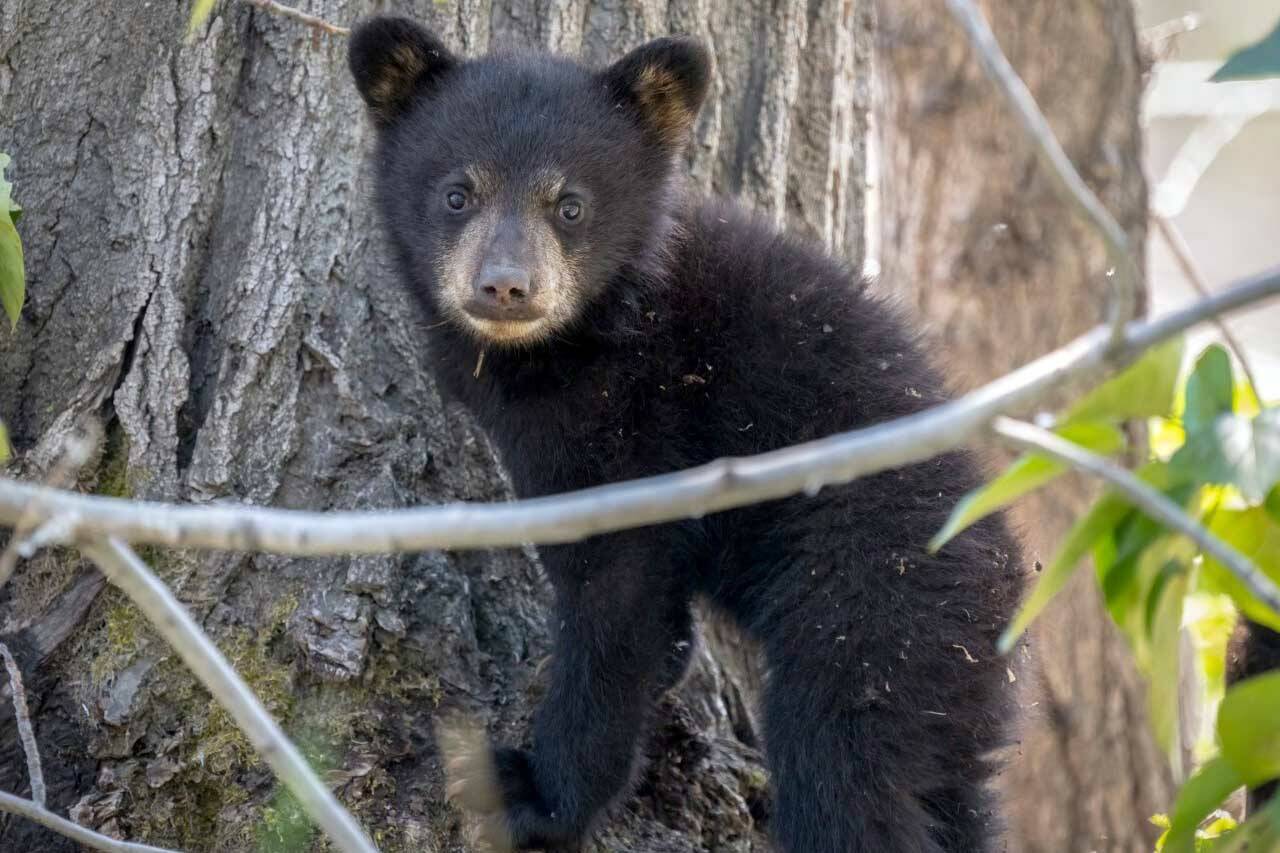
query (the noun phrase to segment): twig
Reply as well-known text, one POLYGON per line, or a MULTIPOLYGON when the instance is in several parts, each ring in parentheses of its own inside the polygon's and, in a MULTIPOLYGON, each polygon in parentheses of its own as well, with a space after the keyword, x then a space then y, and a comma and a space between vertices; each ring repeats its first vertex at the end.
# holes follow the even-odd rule
POLYGON ((1211 115, 1195 127, 1183 143, 1153 191, 1150 206, 1158 215, 1172 219, 1181 213, 1186 206, 1195 188, 1221 152, 1254 119, 1269 111, 1275 104, 1268 91, 1250 87, 1229 92, 1215 104, 1211 115))
POLYGON ((350 32, 349 28, 333 24, 323 19, 304 12, 294 7, 284 5, 272 0, 244 0, 244 1, 269 13, 294 20, 314 29, 333 35, 347 36, 350 32))
MULTIPOLYGON (((1152 212, 1152 218, 1187 280, 1201 297, 1208 297, 1210 292, 1207 282, 1193 257, 1190 247, 1181 231, 1172 220, 1156 212, 1152 212)), ((1224 339, 1235 355, 1250 387, 1256 399, 1261 403, 1262 399, 1260 388, 1243 346, 1221 317, 1215 317, 1211 320, 1218 328, 1224 339)))
POLYGON ((1103 326, 961 398, 910 416, 751 457, 724 459, 688 470, 552 496, 501 504, 455 504, 390 511, 314 512, 228 505, 184 506, 81 495, 0 478, 0 524, 11 523, 34 505, 41 519, 63 514, 76 514, 81 535, 112 535, 122 540, 167 546, 288 553, 302 555, 403 552, 440 548, 467 549, 576 541, 596 534, 702 515, 843 483, 868 474, 923 460, 980 436, 995 416, 1025 409, 1065 381, 1121 367, 1148 348, 1209 317, 1280 294, 1279 267, 1158 319, 1128 323, 1120 350, 1112 349, 1109 329, 1103 326))
POLYGON ((1187 33, 1193 32, 1199 28, 1201 21, 1200 16, 1195 13, 1187 13, 1148 27, 1141 32, 1141 38, 1155 50, 1163 48, 1165 44, 1187 33))
POLYGON ((1006 58, 982 14, 970 0, 947 0, 948 9, 965 31, 988 76, 1002 92, 1062 197, 1076 209, 1098 232, 1106 245, 1111 267, 1111 298, 1107 309, 1113 346, 1120 347, 1125 324, 1136 315, 1138 294, 1141 283, 1139 269, 1130 249, 1127 235, 1117 221, 1085 183, 1061 147, 1031 93, 1006 58))
POLYGON ((0 811, 8 812, 26 817, 87 847, 109 853, 178 853, 172 850, 139 843, 118 840, 94 831, 67 819, 29 800, 4 792, 0 792, 0 811))
POLYGON ((70 515, 52 517, 35 529, 30 535, 16 543, 13 549, 17 555, 23 559, 30 559, 41 549, 52 545, 67 544, 76 540, 77 519, 70 515))
POLYGON ((8 675, 16 721, 28 769, 32 800, 38 807, 43 808, 46 802, 46 791, 43 776, 40 756, 31 721, 20 669, 7 646, 0 641, 0 656, 3 660, 8 675))
POLYGON ((317 776, 244 681, 168 589, 127 545, 114 538, 82 545, 83 552, 96 563, 111 582, 125 592, 213 696, 226 709, 282 783, 296 796, 304 812, 326 832, 336 848, 347 853, 376 853, 375 847, 352 817, 317 776))
MULTIPOLYGON (((79 433, 68 440, 62 452, 45 477, 46 483, 55 486, 69 485, 92 454, 102 437, 102 431, 97 422, 89 420, 81 424, 79 433)), ((51 524, 63 523, 38 517, 34 503, 14 524, 13 533, 7 546, 0 554, 0 587, 7 583, 20 557, 26 559, 34 552, 31 543, 49 532, 46 528, 51 524)), ((69 523, 74 524, 74 519, 66 519, 69 523)))
POLYGON ((993 432, 1018 449, 1054 459, 1103 479, 1135 507, 1156 521, 1188 537, 1224 566, 1260 600, 1280 614, 1280 588, 1251 562, 1185 513, 1178 505, 1144 482, 1131 472, 1053 433, 1030 424, 1001 416, 992 421, 993 432))

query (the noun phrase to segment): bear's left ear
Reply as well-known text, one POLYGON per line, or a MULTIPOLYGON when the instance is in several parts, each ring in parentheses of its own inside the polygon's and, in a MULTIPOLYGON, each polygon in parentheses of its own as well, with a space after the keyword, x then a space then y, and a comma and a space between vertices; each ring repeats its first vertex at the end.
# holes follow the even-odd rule
POLYGON ((644 128, 652 133, 660 144, 673 148, 683 147, 709 88, 711 69, 710 55, 700 41, 691 37, 667 37, 651 41, 632 51, 602 73, 614 97, 630 105, 636 112, 644 128))
POLYGON ((349 67, 359 92, 369 106, 371 115, 380 128, 388 126, 410 106, 414 96, 437 82, 442 75, 458 65, 458 61, 436 37, 414 21, 403 17, 381 16, 368 19, 357 25, 350 37, 348 56, 349 67))

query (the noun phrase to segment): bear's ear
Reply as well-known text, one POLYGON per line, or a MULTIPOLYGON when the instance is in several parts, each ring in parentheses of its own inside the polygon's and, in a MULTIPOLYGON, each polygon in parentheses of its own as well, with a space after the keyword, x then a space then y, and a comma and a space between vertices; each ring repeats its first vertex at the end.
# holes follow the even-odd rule
POLYGON ((457 65, 458 61, 438 39, 414 21, 402 17, 382 16, 368 19, 358 24, 350 36, 348 64, 357 87, 378 127, 386 127, 405 111, 417 93, 424 91, 442 75, 457 65))
POLYGON ((700 41, 691 37, 668 37, 651 41, 635 49, 603 72, 613 97, 628 103, 635 109, 642 124, 662 144, 672 148, 683 147, 709 88, 711 69, 710 55, 700 41))

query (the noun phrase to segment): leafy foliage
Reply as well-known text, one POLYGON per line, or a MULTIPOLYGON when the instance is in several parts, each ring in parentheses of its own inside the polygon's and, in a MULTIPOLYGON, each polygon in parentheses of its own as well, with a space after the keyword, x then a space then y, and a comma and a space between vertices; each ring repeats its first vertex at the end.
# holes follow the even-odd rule
POLYGON ((1158 849, 1172 853, 1179 851, 1194 850, 1200 847, 1196 842, 1197 829, 1203 820, 1228 796, 1243 784, 1241 777, 1227 761, 1219 757, 1206 762, 1182 787, 1175 802, 1168 831, 1162 839, 1158 849))
MULTIPOLYGON (((1215 810, 1234 789, 1280 778, 1280 672, 1255 677, 1225 690, 1225 654, 1237 611, 1280 631, 1280 615, 1254 597, 1237 577, 1184 536, 1169 531, 1130 505, 1122 494, 1109 490, 1075 523, 999 643, 1005 653, 1063 587, 1085 555, 1091 555, 1108 612, 1127 638, 1138 666, 1148 679, 1150 721, 1178 776, 1187 775, 1180 761, 1187 750, 1203 764, 1183 785, 1169 817, 1158 849, 1178 853, 1203 850, 1268 849, 1280 840, 1280 801, 1239 826, 1215 810), (1197 700, 1217 726, 1181 743, 1185 710, 1179 686, 1190 667, 1204 688, 1197 700)), ((1280 407, 1262 407, 1235 377, 1229 354, 1216 344, 1204 350, 1181 386, 1182 342, 1154 349, 1124 372, 1095 389, 1068 410, 1055 431, 1061 437, 1095 453, 1110 454, 1124 448, 1122 422, 1135 418, 1149 418, 1151 455, 1134 473, 1183 509, 1280 584, 1280 407)), ((1052 481, 1064 468, 1031 453, 1018 458, 1002 475, 964 498, 930 545, 936 548, 981 517, 1052 481)))
MULTIPOLYGON (((1124 448, 1124 435, 1118 425, 1129 418, 1154 416, 1167 412, 1173 404, 1185 346, 1181 338, 1175 338, 1149 350, 1127 370, 1090 392, 1073 405, 1056 431, 1058 435, 1097 453, 1109 455, 1124 448)), ((928 545, 935 552, 957 534, 980 519, 1010 504, 1013 500, 1046 484, 1065 471, 1066 466, 1058 462, 1025 453, 995 481, 965 497, 957 506, 942 529, 928 545)))
POLYGON ((1274 29, 1259 41, 1236 52, 1209 78, 1214 82, 1219 82, 1280 77, 1280 20, 1274 29))
POLYGON ((1243 681, 1233 687, 1221 704, 1218 715, 1217 726, 1222 756, 1240 775, 1246 784, 1259 785, 1276 778, 1280 778, 1280 714, 1275 713, 1280 707, 1280 671, 1272 671, 1243 681))
POLYGON ((1066 584, 1078 563, 1104 534, 1115 527, 1126 514, 1128 506, 1117 497, 1107 497, 1097 503, 1088 514, 1078 520, 1068 533, 1056 556, 1044 571, 1035 587, 1014 620, 1001 636, 998 647, 1003 654, 1011 651, 1018 638, 1051 600, 1066 584))
MULTIPOLYGON (((1207 762, 1182 787, 1160 849, 1169 853, 1190 853, 1203 848, 1198 841, 1201 824, 1212 818, 1218 805, 1235 790, 1244 785, 1257 785, 1280 777, 1280 679, 1280 672, 1270 672, 1241 682, 1229 691, 1218 712, 1217 731, 1222 754, 1207 762)), ((1231 849, 1273 850, 1280 837, 1280 800, 1276 800, 1239 829, 1248 839, 1246 847, 1230 844, 1210 848, 1216 851, 1231 849)))
POLYGON ((0 303, 9 319, 11 328, 16 327, 25 298, 25 274, 22 244, 15 226, 22 214, 22 208, 12 199, 12 186, 4 177, 4 172, 12 159, 6 154, 0 151, 0 303))
MULTIPOLYGON (((1280 525, 1262 506, 1240 509, 1218 508, 1209 523, 1209 529, 1257 565, 1269 577, 1280 583, 1280 525)), ((1211 557, 1205 559, 1203 583, 1205 588, 1229 595, 1249 618, 1280 631, 1280 617, 1259 601, 1222 565, 1211 557)))
POLYGON ((1268 409, 1250 419, 1231 412, 1224 413, 1195 434, 1170 462, 1181 475, 1190 478, 1199 476, 1204 482, 1238 487, 1249 501, 1261 502, 1270 488, 1280 477, 1280 409, 1268 409))
POLYGON ((1181 337, 1176 337, 1151 348, 1127 369, 1087 394, 1069 408, 1063 422, 1073 423, 1088 419, 1117 421, 1158 416, 1168 413, 1174 404, 1184 356, 1185 342, 1181 337))
MULTIPOLYGON (((937 551, 948 541, 965 528, 1023 495, 1049 482, 1065 471, 1068 466, 1058 461, 1025 454, 996 479, 985 487, 965 497, 956 507, 945 526, 929 543, 930 550, 937 551)), ((1056 431, 1060 436, 1098 453, 1109 455, 1122 450, 1125 445, 1125 436, 1118 426, 1104 421, 1085 420, 1080 422, 1069 424, 1056 431)))

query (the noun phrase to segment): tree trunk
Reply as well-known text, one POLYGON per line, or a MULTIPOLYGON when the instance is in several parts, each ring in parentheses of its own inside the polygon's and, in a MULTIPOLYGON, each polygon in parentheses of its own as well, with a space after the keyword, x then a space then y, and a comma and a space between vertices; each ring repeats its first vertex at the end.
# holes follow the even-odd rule
MULTIPOLYGON (((1057 196, 1000 97, 981 71, 960 30, 933 0, 878 3, 876 54, 886 95, 881 111, 884 282, 918 310, 939 346, 939 357, 966 387, 996 377, 1075 336, 1100 319, 1107 289, 1105 253, 1099 240, 1057 196)), ((1028 717, 1003 781, 1011 830, 1007 848, 1018 851, 1150 850, 1155 831, 1147 818, 1171 805, 1167 768, 1146 727, 1145 692, 1121 639, 1105 615, 1093 579, 1083 572, 1036 626, 1032 650, 1036 682, 1027 692, 1028 717)), ((1138 259, 1145 234, 1146 192, 1140 163, 1139 101, 1144 71, 1129 0, 1050 4, 1024 1, 982 4, 1006 53, 1037 99, 1072 161, 1128 232, 1138 259)), ((1094 492, 1078 481, 1021 504, 1016 516, 1032 555, 1045 562, 1094 492)))
MULTIPOLYGON (((78 485, 103 494, 205 503, 225 499, 287 507, 362 508, 505 498, 508 492, 484 438, 438 396, 422 361, 422 335, 389 272, 367 192, 369 129, 345 69, 345 43, 239 2, 225 2, 188 44, 181 41, 190 4, 120 4, 11 0, 0 5, 0 148, 12 154, 28 273, 28 304, 15 331, 0 330, 0 410, 19 454, 8 473, 43 478, 80 423, 102 424, 107 438, 78 485)), ((508 741, 523 734, 547 649, 544 584, 531 551, 314 559, 146 550, 145 554, 386 850, 466 850, 467 821, 445 802, 431 722, 438 711, 459 708, 480 716, 508 741)), ((0 595, 0 632, 23 659, 52 807, 109 834, 192 850, 305 849, 309 830, 231 723, 127 602, 75 553, 58 550, 25 563, 0 595)), ((690 166, 700 187, 738 194, 856 261, 861 257, 868 30, 861 2, 684 0, 638 2, 419 1, 412 8, 460 51, 475 54, 495 45, 539 44, 602 63, 652 35, 689 30, 709 40, 718 64, 713 96, 699 124, 690 166)), ((705 652, 691 678, 664 710, 639 791, 612 818, 596 849, 610 851, 757 851, 768 803, 735 668, 725 669, 705 652)), ((58 851, 75 845, 21 819, 0 818, 0 849, 58 851)), ((24 794, 25 773, 10 710, 0 709, 0 785, 24 794)), ((304 8, 346 24, 376 4, 317 0, 304 8)))

